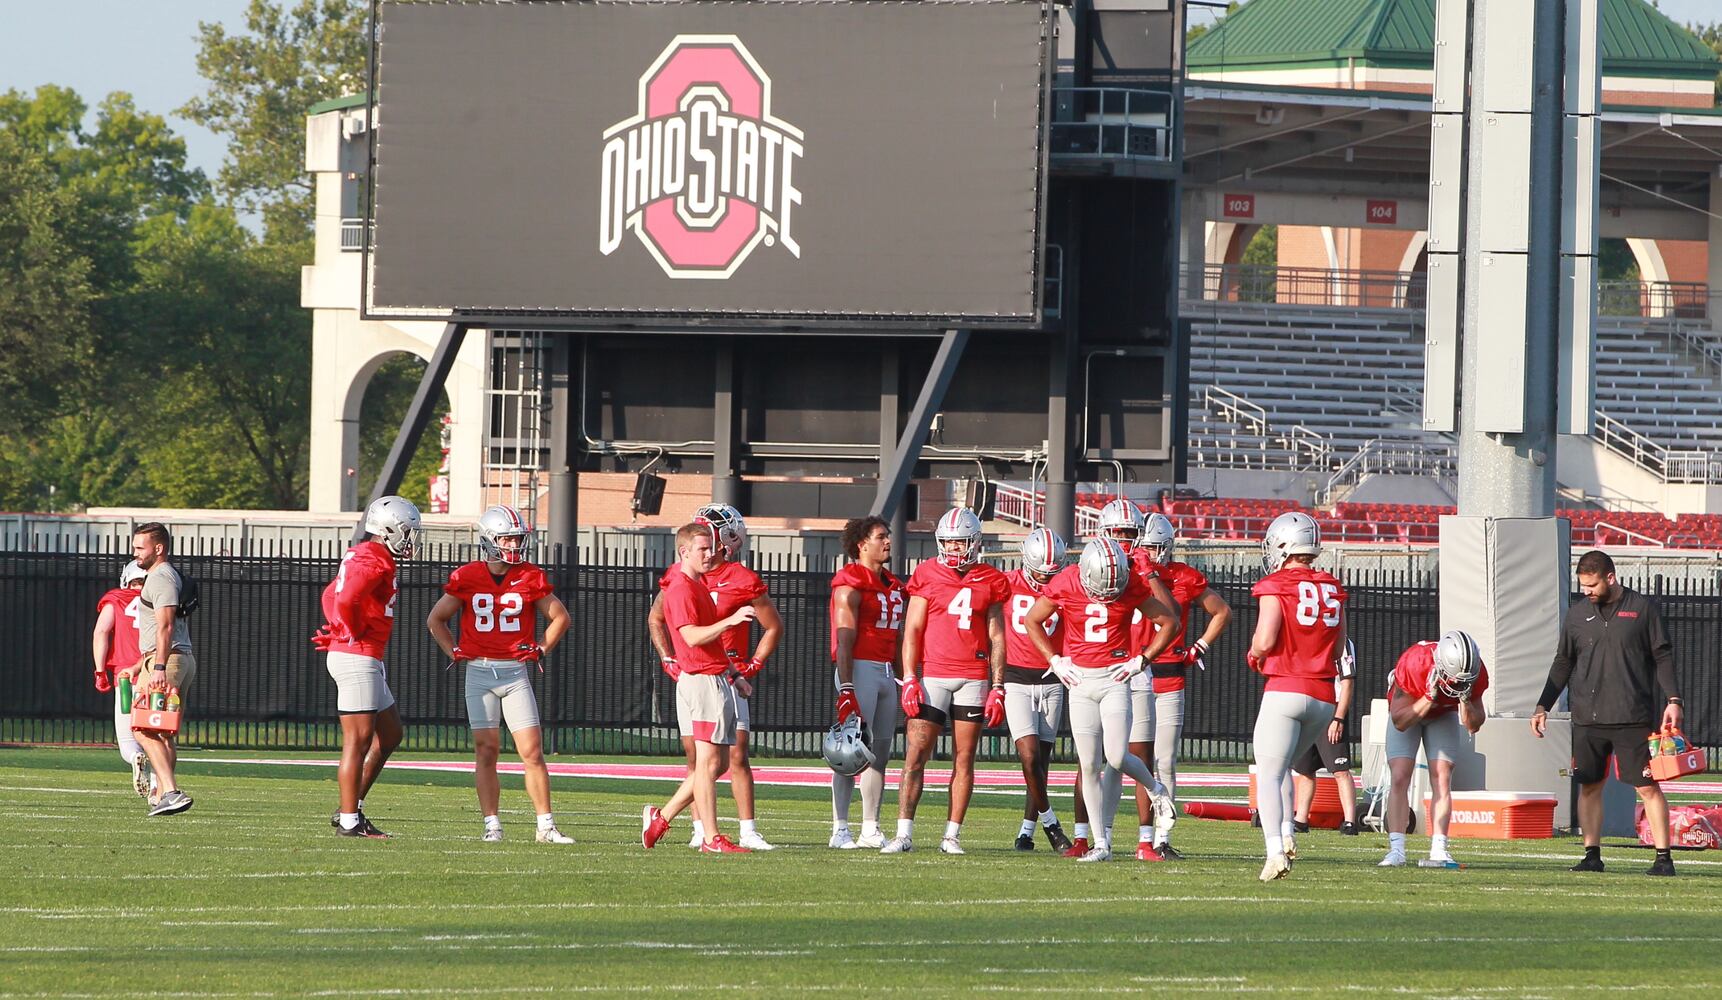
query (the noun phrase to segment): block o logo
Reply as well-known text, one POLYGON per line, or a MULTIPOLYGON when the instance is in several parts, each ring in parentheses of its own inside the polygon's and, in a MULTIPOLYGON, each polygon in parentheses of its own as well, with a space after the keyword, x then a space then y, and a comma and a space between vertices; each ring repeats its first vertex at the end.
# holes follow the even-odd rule
POLYGON ((793 212, 802 200, 793 175, 802 153, 803 132, 771 115, 771 81, 736 35, 680 35, 675 37, 640 78, 637 113, 605 130, 603 137, 599 250, 608 256, 621 247, 625 230, 631 230, 669 277, 680 279, 728 279, 759 244, 780 244, 798 259, 802 251, 792 229, 793 212))

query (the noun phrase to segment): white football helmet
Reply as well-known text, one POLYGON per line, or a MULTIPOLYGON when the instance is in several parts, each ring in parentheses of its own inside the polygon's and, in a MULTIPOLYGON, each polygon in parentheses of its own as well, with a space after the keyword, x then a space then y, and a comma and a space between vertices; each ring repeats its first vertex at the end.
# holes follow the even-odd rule
POLYGON ((835 773, 850 777, 857 775, 873 764, 876 758, 869 745, 869 734, 865 723, 857 713, 844 721, 833 725, 827 731, 823 739, 822 756, 835 773))
POLYGON ((1156 563, 1163 565, 1171 561, 1175 550, 1176 528, 1169 518, 1158 512, 1147 515, 1140 545, 1147 550, 1156 563))
POLYGON ((1469 696, 1470 689, 1479 676, 1481 661, 1480 651, 1474 639, 1463 630, 1452 630, 1443 634, 1438 641, 1433 657, 1437 675, 1435 689, 1431 694, 1442 694, 1461 702, 1469 696))
POLYGON ((1033 530, 1024 539, 1021 550, 1025 578, 1031 586, 1037 589, 1049 582, 1060 570, 1066 561, 1067 547, 1063 539, 1049 528, 1041 527, 1033 530))
POLYGON ((1279 515, 1269 526, 1265 534, 1263 544, 1263 562, 1268 573, 1278 572, 1289 555, 1319 555, 1321 550, 1319 525, 1313 517, 1301 511, 1292 511, 1279 515))
POLYGON ((1101 536, 1116 540, 1128 550, 1141 542, 1145 523, 1143 513, 1134 502, 1119 497, 1107 503, 1102 509, 1099 516, 1099 532, 1101 536))
POLYGON ((939 549, 939 562, 952 569, 965 569, 975 563, 979 556, 982 540, 982 525, 976 514, 966 507, 953 507, 940 518, 936 527, 935 536, 939 549), (957 554, 948 554, 945 548, 946 542, 963 542, 963 548, 957 554))
POLYGON ((1127 588, 1131 570, 1128 556, 1121 544, 1112 538, 1100 537, 1089 540, 1079 559, 1079 578, 1084 591, 1088 596, 1098 601, 1109 602, 1114 600, 1127 588))
POLYGON ((132 560, 123 568, 119 577, 119 587, 125 588, 136 582, 144 580, 148 574, 139 564, 136 560, 132 560))
POLYGON ((526 562, 533 533, 519 512, 510 506, 498 504, 486 509, 477 521, 478 546, 485 559, 511 565, 517 565, 526 562), (513 549, 504 548, 499 540, 505 537, 517 538, 517 544, 513 549))
POLYGON ((723 546, 726 560, 731 561, 739 560, 745 548, 748 536, 744 519, 737 509, 728 504, 714 503, 703 506, 696 511, 695 516, 705 520, 714 526, 719 542, 723 546))
POLYGON ((375 500, 367 507, 364 517, 364 530, 383 545, 396 557, 409 558, 414 554, 417 536, 422 527, 420 513, 413 503, 400 496, 390 495, 375 500))

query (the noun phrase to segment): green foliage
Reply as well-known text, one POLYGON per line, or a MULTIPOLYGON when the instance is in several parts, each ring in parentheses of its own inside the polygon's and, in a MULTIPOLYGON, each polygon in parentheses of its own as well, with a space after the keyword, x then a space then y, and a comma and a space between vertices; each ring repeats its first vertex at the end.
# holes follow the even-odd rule
POLYGON ((1245 265, 1273 267, 1278 265, 1277 240, 1277 226, 1269 224, 1260 227, 1246 246, 1240 258, 1240 262, 1245 265))
POLYGON ((180 110, 190 118, 229 139, 228 157, 218 176, 222 191, 240 210, 261 212, 270 244, 309 246, 313 222, 312 180, 303 169, 305 111, 319 101, 365 91, 367 83, 367 5, 360 0, 299 0, 292 4, 251 0, 245 12, 245 33, 231 34, 219 23, 200 23, 199 71, 209 82, 209 91, 180 110))
MULTIPOLYGON (((1705 25, 1694 23, 1686 25, 1687 29, 1703 43, 1712 49, 1718 56, 1722 58, 1722 21, 1705 25)), ((1714 87, 1716 100, 1722 104, 1722 73, 1719 73, 1714 87)))
MULTIPOLYGON (((1186 46, 1192 44, 1209 32, 1220 26, 1228 15, 1236 12, 1241 5, 1240 1, 1227 4, 1225 14, 1213 15, 1210 21, 1190 25, 1186 34, 1186 46)), ((1212 10, 1208 8, 1201 8, 1205 12, 1212 10)), ((1190 20, 1188 13, 1185 19, 1190 20)))
POLYGON ((1598 241, 1598 250, 1597 273, 1598 280, 1611 281, 1641 281, 1640 268, 1626 240, 1621 238, 1605 238, 1598 241))
MULTIPOLYGON (((402 354, 390 358, 375 372, 366 388, 360 415, 360 454, 358 480, 361 497, 367 495, 385 461, 425 369, 426 363, 415 356, 402 354)), ((441 463, 440 428, 435 416, 448 411, 446 393, 439 393, 439 403, 409 464, 398 493, 428 512, 428 479, 436 474, 441 463)))

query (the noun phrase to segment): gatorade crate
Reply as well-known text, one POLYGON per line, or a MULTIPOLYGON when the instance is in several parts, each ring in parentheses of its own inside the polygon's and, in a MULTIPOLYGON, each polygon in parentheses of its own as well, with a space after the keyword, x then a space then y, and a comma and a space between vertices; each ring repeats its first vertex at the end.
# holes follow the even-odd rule
POLYGON ((1678 754, 1665 754, 1651 758, 1650 764, 1651 777, 1658 781, 1665 781, 1706 770, 1707 764, 1706 754, 1703 749, 1689 746, 1686 751, 1678 754))
MULTIPOLYGON (((1536 792, 1500 791, 1453 791, 1452 796, 1452 811, 1449 829, 1449 837, 1494 840, 1551 838, 1553 834, 1553 820, 1556 798, 1552 795, 1536 792)), ((1424 797, 1424 814, 1432 816, 1431 799, 1424 797)))
MULTIPOLYGON (((174 735, 179 731, 183 709, 183 702, 179 711, 169 711, 165 709, 150 709, 147 699, 134 707, 132 714, 132 728, 167 735, 174 735)), ((172 693, 178 693, 175 688, 172 693)))

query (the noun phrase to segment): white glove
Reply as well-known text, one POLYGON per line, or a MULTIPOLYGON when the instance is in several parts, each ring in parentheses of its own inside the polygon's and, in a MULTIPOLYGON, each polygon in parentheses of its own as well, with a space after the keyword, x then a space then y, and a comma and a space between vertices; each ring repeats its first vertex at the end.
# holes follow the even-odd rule
POLYGON ((1426 680, 1426 697, 1432 700, 1436 698, 1439 692, 1439 687, 1443 674, 1439 665, 1432 665, 1426 680))
POLYGON ((1356 661, 1354 644, 1348 641, 1338 660, 1341 677, 1354 677, 1356 672, 1356 661))
POLYGON ((1058 678, 1060 682, 1068 688, 1075 688, 1080 682, 1080 673, 1069 656, 1056 656, 1051 659, 1048 671, 1058 678))
POLYGON ((1122 683, 1127 682, 1143 671, 1145 665, 1142 657, 1139 655, 1116 666, 1109 675, 1112 681, 1122 683))

